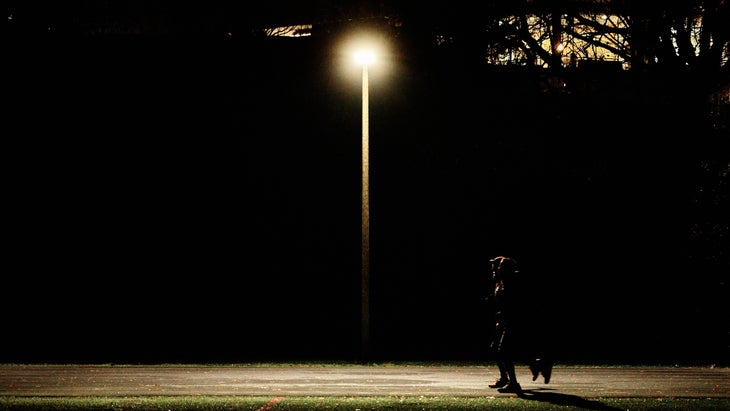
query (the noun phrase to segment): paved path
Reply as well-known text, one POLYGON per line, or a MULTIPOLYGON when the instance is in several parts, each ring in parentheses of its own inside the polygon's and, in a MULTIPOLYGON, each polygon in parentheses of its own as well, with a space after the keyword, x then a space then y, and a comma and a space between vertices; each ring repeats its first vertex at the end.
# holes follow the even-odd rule
MULTIPOLYGON (((0 365, 0 396, 177 396, 181 395, 298 396, 508 396, 486 386, 497 378, 497 368, 487 366, 353 365, 279 365, 273 366, 235 365, 209 366, 181 365, 168 366, 132 365, 0 365)), ((582 398, 631 397, 700 398, 730 398, 730 368, 671 367, 589 367, 555 366, 551 383, 545 385, 541 378, 533 382, 528 368, 518 368, 518 377, 526 396, 553 395, 574 396, 582 398)))

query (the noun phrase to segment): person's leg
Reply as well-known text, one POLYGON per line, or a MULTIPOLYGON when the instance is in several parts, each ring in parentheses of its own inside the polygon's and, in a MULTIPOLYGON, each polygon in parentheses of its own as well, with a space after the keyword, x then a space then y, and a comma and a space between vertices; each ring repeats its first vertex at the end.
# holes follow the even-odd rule
POLYGON ((517 379, 515 369, 514 363, 510 360, 505 362, 505 367, 507 374, 510 383, 517 383, 517 379))
POLYGON ((514 363, 511 359, 504 361, 504 366, 509 379, 509 383, 504 387, 499 389, 500 392, 511 392, 516 393, 521 392, 521 387, 517 380, 516 375, 514 363))
POLYGON ((521 387, 517 380, 515 369, 514 357, 519 351, 515 344, 517 344, 511 331, 504 330, 502 340, 500 355, 500 359, 502 363, 509 382, 507 385, 499 389, 500 392, 521 392, 521 387))
POLYGON ((503 361, 497 361, 497 365, 499 370, 500 376, 494 383, 489 385, 490 388, 501 388, 505 386, 509 383, 510 379, 509 378, 508 369, 503 361))
POLYGON ((506 331, 498 325, 496 329, 496 334, 491 346, 496 358, 496 364, 499 370, 500 376, 494 383, 489 385, 490 388, 504 388, 510 381, 507 367, 505 363, 505 344, 506 331))

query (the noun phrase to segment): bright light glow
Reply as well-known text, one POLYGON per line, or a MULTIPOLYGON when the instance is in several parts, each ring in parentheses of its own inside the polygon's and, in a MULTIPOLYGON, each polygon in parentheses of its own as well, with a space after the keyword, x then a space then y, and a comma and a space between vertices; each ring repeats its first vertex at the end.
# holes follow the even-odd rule
POLYGON ((359 64, 364 65, 369 65, 373 63, 375 59, 375 54, 371 51, 357 51, 355 54, 355 59, 359 64))
POLYGON ((375 91, 377 92, 389 89, 388 84, 393 67, 392 63, 394 59, 392 55, 393 51, 389 39, 384 32, 361 29, 344 33, 332 43, 333 51, 332 55, 337 57, 332 67, 340 71, 347 88, 360 84, 363 74, 363 70, 368 70, 368 74, 375 80, 375 91))

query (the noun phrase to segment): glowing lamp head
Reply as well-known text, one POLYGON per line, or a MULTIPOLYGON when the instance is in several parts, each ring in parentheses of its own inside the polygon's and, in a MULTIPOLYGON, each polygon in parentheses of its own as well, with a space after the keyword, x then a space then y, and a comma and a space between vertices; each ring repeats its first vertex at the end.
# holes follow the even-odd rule
POLYGON ((359 51, 355 53, 355 59, 359 64, 364 65, 369 65, 373 63, 375 59, 375 56, 373 52, 369 51, 359 51))

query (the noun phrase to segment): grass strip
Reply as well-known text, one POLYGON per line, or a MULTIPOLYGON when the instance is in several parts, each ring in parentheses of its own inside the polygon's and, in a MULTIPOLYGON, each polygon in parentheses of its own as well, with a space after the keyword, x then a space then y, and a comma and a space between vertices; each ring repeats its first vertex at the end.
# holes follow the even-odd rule
POLYGON ((617 410, 653 410, 658 411, 677 410, 688 410, 705 411, 730 410, 730 399, 718 398, 699 399, 691 398, 607 398, 566 400, 559 402, 536 401, 515 397, 407 397, 401 396, 355 397, 317 396, 310 397, 242 396, 146 396, 142 397, 0 397, 0 410, 88 411, 95 410, 123 411, 128 410, 168 411, 219 410, 292 411, 315 410, 347 410, 354 411, 377 410, 403 410, 407 411, 440 410, 483 410, 506 409, 518 411, 525 410, 617 410))

